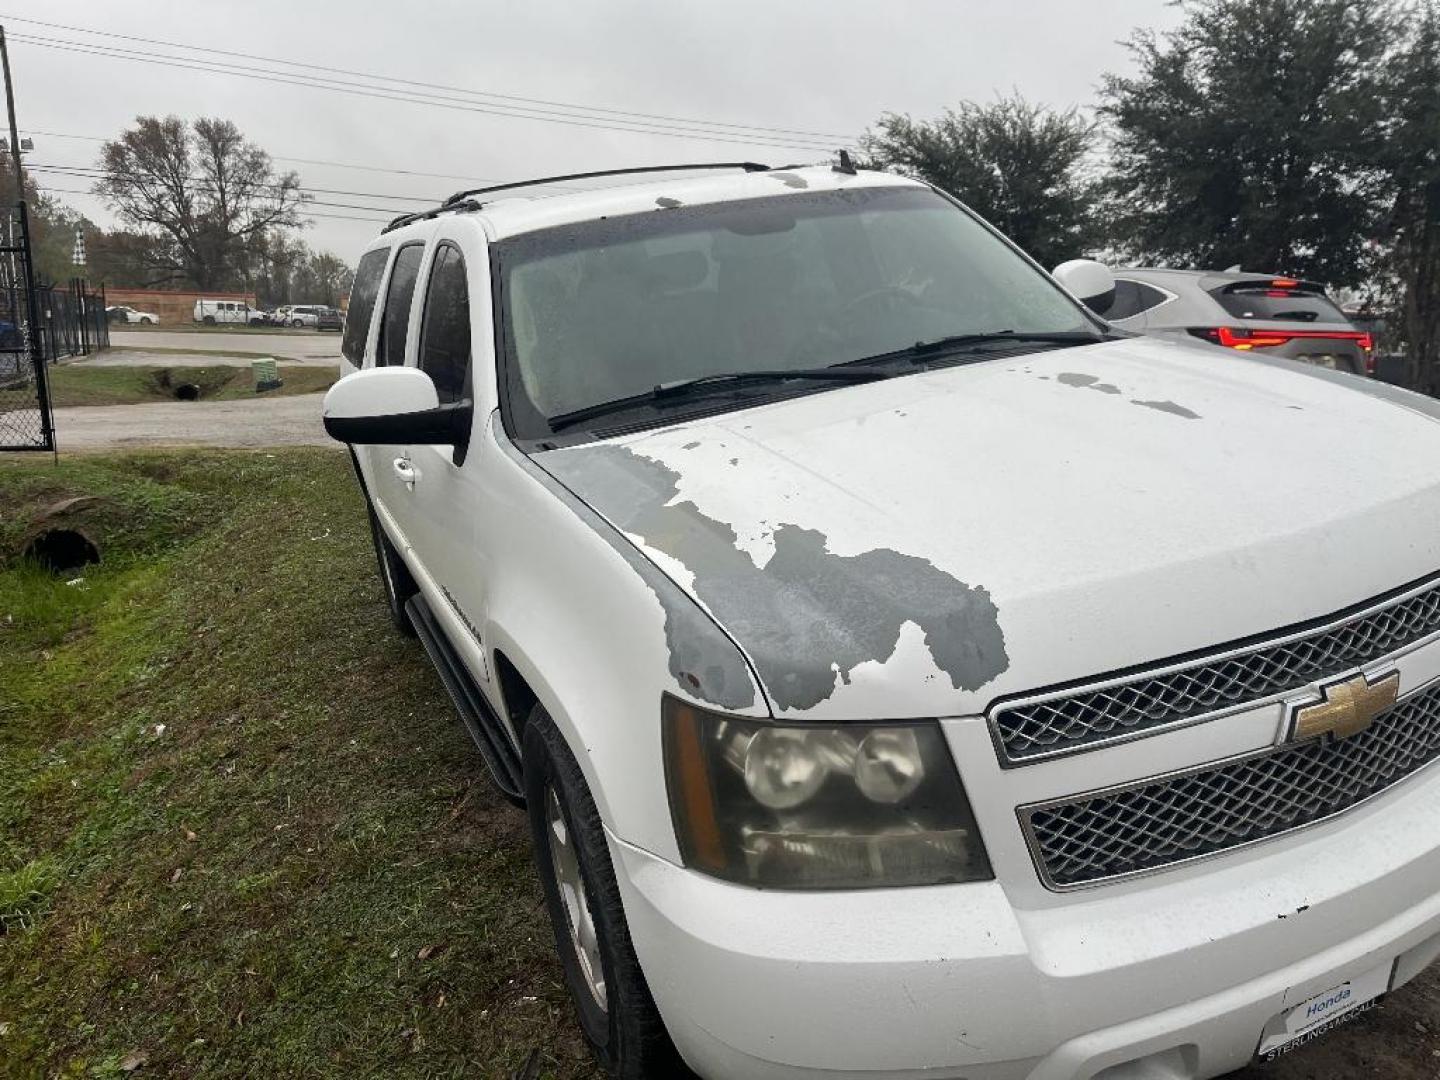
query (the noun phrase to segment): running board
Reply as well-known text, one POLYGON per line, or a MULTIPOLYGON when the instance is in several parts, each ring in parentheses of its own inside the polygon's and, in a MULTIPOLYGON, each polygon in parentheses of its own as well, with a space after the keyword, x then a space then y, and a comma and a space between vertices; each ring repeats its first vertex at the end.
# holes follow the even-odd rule
POLYGON ((518 755, 513 748, 508 734, 450 643, 423 596, 418 593, 407 601, 405 609, 418 636, 482 756, 495 783, 508 800, 518 805, 523 804, 522 766, 518 755))

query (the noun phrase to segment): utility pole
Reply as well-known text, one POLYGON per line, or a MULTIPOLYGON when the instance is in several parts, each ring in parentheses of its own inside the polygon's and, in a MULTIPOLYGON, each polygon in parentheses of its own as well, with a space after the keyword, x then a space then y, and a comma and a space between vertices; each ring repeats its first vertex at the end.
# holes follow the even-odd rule
POLYGON ((0 24, 0 66, 3 70, 10 137, 10 153, 15 175, 17 201, 23 201, 25 196, 23 182, 23 174, 20 155, 21 151, 15 107, 13 87, 8 56, 8 48, 4 27, 0 24))

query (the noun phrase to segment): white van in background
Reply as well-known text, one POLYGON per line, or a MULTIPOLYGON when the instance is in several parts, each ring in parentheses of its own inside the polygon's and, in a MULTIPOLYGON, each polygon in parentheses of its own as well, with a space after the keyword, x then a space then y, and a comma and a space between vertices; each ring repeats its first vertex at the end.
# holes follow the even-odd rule
POLYGON ((198 299, 194 304, 193 321, 209 325, 222 324, 236 324, 247 325, 253 322, 262 322, 261 312, 249 307, 248 303, 241 301, 227 301, 207 299, 198 299))

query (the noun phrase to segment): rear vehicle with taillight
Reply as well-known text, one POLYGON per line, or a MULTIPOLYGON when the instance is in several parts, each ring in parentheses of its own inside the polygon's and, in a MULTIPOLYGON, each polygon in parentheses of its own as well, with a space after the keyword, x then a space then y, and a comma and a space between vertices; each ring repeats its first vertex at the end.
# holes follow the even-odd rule
POLYGON ((1326 368, 1364 375, 1373 373, 1373 337, 1367 330, 1353 325, 1326 294, 1323 284, 1289 277, 1233 271, 1218 272, 1139 268, 1111 270, 1090 260, 1076 260, 1057 268, 1054 275, 1095 311, 1121 329, 1150 334, 1184 334, 1227 348, 1282 356, 1326 368))

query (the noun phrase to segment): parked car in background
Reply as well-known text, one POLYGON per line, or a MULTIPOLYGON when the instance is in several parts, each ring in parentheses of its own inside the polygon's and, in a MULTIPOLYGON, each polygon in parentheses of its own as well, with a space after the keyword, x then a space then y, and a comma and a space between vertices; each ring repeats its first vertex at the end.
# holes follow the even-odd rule
POLYGON ((1239 351, 1260 351, 1363 376, 1373 371, 1373 339, 1370 333, 1352 324, 1328 297, 1322 285, 1288 277, 1239 271, 1212 272, 1145 268, 1110 269, 1092 260, 1075 260, 1056 268, 1055 277, 1099 314, 1118 327, 1140 333, 1188 336, 1239 351))
POLYGON ((246 302, 210 299, 197 299, 194 306, 193 321, 207 325, 228 324, 249 325, 256 312, 246 302))
POLYGON ((112 323, 118 323, 148 325, 157 325, 159 321, 156 314, 149 312, 142 312, 125 305, 115 305, 106 308, 106 317, 112 323))
POLYGON ((1379 383, 1261 355, 1269 344, 1223 357, 1188 329, 1330 326, 1307 289, 1248 279, 1173 337, 1128 335, 1103 321, 973 213, 930 185, 842 166, 629 177, 623 187, 531 198, 466 191, 438 210, 393 222, 359 259, 341 350, 344 375, 323 399, 325 430, 351 446, 391 619, 423 642, 500 789, 527 809, 544 896, 580 1025, 603 1064, 623 1078, 683 1076, 675 1052, 706 1080, 1208 1078, 1303 1044, 1416 977, 1440 952, 1440 402, 1379 383))
POLYGON ((30 359, 25 353, 25 340, 17 324, 0 318, 0 377, 13 378, 19 375, 30 364, 30 359))
POLYGON ((316 319, 315 328, 322 331, 327 330, 339 331, 343 329, 344 321, 344 315, 337 308, 329 307, 320 308, 316 319))
POLYGON ((291 305, 277 309, 278 324, 295 328, 310 327, 315 327, 321 315, 326 309, 324 305, 291 305))

